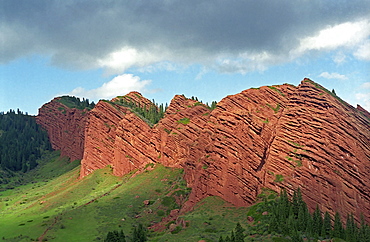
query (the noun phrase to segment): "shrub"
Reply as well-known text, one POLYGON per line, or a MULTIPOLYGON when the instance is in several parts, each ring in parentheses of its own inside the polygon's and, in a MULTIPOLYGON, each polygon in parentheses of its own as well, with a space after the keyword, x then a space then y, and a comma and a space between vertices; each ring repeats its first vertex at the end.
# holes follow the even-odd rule
POLYGON ((162 210, 158 210, 160 211, 157 211, 157 215, 160 216, 164 216, 165 214, 166 213, 162 210))
POLYGON ((183 118, 177 121, 177 122, 185 125, 189 123, 190 123, 190 119, 188 118, 183 118))
POLYGON ((283 182, 284 180, 284 178, 282 174, 277 174, 276 173, 274 182, 283 182))

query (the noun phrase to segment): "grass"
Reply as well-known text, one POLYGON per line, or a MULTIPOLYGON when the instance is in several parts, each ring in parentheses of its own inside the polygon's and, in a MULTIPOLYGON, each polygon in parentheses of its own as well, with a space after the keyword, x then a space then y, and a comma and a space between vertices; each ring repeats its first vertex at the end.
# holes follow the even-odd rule
MULTIPOLYGON (((134 227, 140 223, 147 227, 159 222, 169 214, 171 210, 179 208, 181 199, 185 202, 191 190, 183 179, 183 169, 168 168, 157 164, 148 165, 151 169, 131 177, 132 173, 121 178, 112 175, 112 169, 108 166, 93 173, 82 179, 78 179, 80 166, 58 158, 54 155, 49 162, 42 163, 38 169, 32 174, 37 178, 13 189, 4 190, 0 192, 0 234, 4 241, 30 241, 35 240, 45 233, 44 239, 51 241, 92 241, 104 239, 108 231, 123 230, 126 235, 131 235, 134 227)), ((202 239, 206 241, 217 241, 220 235, 226 237, 239 221, 250 236, 245 240, 273 241, 270 235, 266 235, 265 226, 262 227, 265 208, 260 202, 250 207, 243 207, 237 208, 218 197, 207 197, 196 204, 193 210, 179 217, 186 224, 185 228, 175 227, 173 231, 166 230, 162 232, 149 231, 149 241, 198 241, 202 239), (248 222, 248 216, 254 217, 254 222, 248 222)), ((273 199, 277 196, 273 192, 264 190, 258 197, 259 201, 273 199)), ((175 221, 168 221, 167 227, 175 221)))
POLYGON ((267 106, 273 110, 274 110, 275 114, 276 113, 278 112, 280 108, 280 104, 278 103, 276 106, 276 107, 271 106, 270 104, 266 104, 267 106))
MULTIPOLYGON (((178 206, 174 204, 175 196, 167 196, 174 186, 186 193, 186 187, 182 177, 182 170, 169 168, 157 165, 154 170, 140 174, 130 179, 129 176, 121 177, 113 177, 111 168, 107 167, 97 171, 78 181, 79 171, 79 166, 55 178, 42 182, 25 184, 14 189, 0 192, 0 218, 0 234, 9 241, 22 234, 25 241, 36 240, 48 228, 45 239, 56 241, 92 241, 105 236, 108 231, 122 228, 126 234, 130 234, 132 227, 140 222, 148 226, 152 223, 160 221, 161 217, 156 212, 160 207, 167 215, 170 210, 178 206), (143 204, 144 200, 154 201, 147 205, 143 204), (150 208, 153 213, 148 213, 150 208), (161 204, 162 198, 165 204, 161 204), (159 189, 162 193, 158 194, 159 189)), ((46 171, 51 169, 51 164, 47 164, 39 170, 46 171)), ((56 160, 50 163, 64 164, 64 160, 56 160)), ((19 238, 15 241, 24 241, 19 238)))
POLYGON ((177 122, 185 125, 190 123, 190 119, 185 117, 186 118, 183 118, 177 121, 177 122))
POLYGON ((301 145, 293 141, 288 140, 288 142, 295 146, 301 148, 299 147, 304 147, 304 145, 301 145))
POLYGON ((277 174, 276 173, 274 182, 278 182, 279 183, 284 181, 284 176, 281 174, 277 174))
POLYGON ((266 86, 269 88, 277 92, 284 97, 286 95, 284 94, 278 89, 274 86, 266 86))

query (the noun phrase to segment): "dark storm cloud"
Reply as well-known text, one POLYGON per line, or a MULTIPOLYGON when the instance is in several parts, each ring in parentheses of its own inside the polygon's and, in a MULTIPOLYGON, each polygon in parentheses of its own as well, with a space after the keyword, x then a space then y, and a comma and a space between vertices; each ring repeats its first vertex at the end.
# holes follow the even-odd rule
POLYGON ((218 56, 236 56, 241 53, 259 53, 265 51, 278 55, 286 53, 297 45, 299 38, 310 35, 326 26, 369 17, 370 1, 321 1, 317 0, 241 1, 228 0, 202 1, 189 0, 185 1, 168 0, 158 1, 71 1, 29 0, 21 1, 3 0, 0 6, 1 15, 0 32, 1 38, 0 63, 4 63, 28 54, 37 53, 51 55, 54 64, 79 68, 94 68, 97 64, 97 59, 105 58, 108 54, 127 46, 134 48, 140 52, 166 53, 167 60, 184 62, 211 61, 218 56))

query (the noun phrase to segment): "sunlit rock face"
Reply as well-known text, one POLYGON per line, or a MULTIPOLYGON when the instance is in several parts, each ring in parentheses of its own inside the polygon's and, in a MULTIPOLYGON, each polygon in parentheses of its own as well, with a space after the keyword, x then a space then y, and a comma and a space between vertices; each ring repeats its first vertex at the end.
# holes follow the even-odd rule
MULTIPOLYGON (((326 89, 308 79, 304 79, 298 87, 289 84, 251 89, 226 97, 218 103, 214 111, 194 100, 176 94, 159 123, 151 126, 131 109, 118 103, 119 99, 131 100, 143 107, 153 104, 136 91, 122 97, 109 101, 101 101, 83 118, 84 128, 76 137, 84 142, 80 150, 84 150, 80 174, 81 178, 89 174, 94 170, 110 165, 115 175, 121 176, 136 170, 140 171, 150 163, 160 163, 166 166, 184 168, 184 175, 192 192, 184 210, 189 209, 202 198, 212 195, 219 196, 237 206, 246 206, 253 203, 263 188, 268 188, 278 192, 284 187, 290 194, 300 186, 304 199, 312 211, 318 204, 322 211, 329 211, 332 215, 337 211, 344 216, 348 213, 353 213, 358 222, 362 213, 365 217, 366 221, 370 223, 370 131, 369 112, 360 107, 354 108, 326 89)), ((48 131, 50 136, 59 137, 61 125, 49 125, 48 131)), ((47 123, 62 123, 50 114, 43 119, 51 119, 47 123)), ((55 147, 61 139, 56 139, 55 147)))
POLYGON ((61 97, 57 97, 42 106, 39 110, 39 112, 36 118, 38 124, 40 124, 48 133, 50 141, 54 150, 61 150, 61 156, 70 158, 71 161, 82 159, 84 150, 85 129, 88 110, 86 109, 82 110, 74 108, 70 108, 58 101, 61 97))

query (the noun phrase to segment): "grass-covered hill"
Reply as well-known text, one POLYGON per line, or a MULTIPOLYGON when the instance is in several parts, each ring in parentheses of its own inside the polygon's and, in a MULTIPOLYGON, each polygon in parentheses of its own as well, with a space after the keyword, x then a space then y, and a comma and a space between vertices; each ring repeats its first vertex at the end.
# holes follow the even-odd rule
MULTIPOLYGON (((259 200, 252 207, 237 208, 216 197, 208 197, 197 204, 192 211, 181 215, 178 219, 169 217, 172 211, 179 208, 187 198, 190 191, 183 178, 183 169, 167 168, 161 165, 149 166, 142 172, 129 174, 123 177, 112 176, 112 169, 108 167, 101 169, 78 181, 79 171, 79 162, 75 161, 71 163, 67 160, 59 158, 59 152, 51 152, 43 159, 38 161, 39 165, 23 177, 23 185, 0 192, 0 240, 5 241, 106 241, 107 234, 112 231, 123 231, 126 237, 126 241, 133 241, 133 232, 141 224, 145 228, 151 227, 162 221, 162 226, 153 226, 162 230, 157 231, 152 229, 147 232, 148 241, 237 241, 234 233, 237 223, 241 224, 244 241, 302 241, 303 237, 308 241, 333 237, 332 231, 328 231, 328 235, 321 234, 322 224, 318 233, 310 233, 306 231, 306 227, 298 227, 298 217, 294 218, 295 201, 300 201, 295 198, 289 202, 285 195, 277 200, 277 194, 271 191, 266 190, 259 196, 259 200), (272 218, 279 222, 271 226, 272 218), (280 209, 284 214, 277 213, 280 209), (281 214, 274 217, 274 213, 281 214), (281 224, 288 225, 281 228, 281 224)), ((356 237, 361 233, 369 235, 369 229, 367 225, 362 228, 356 228, 356 237)), ((320 217, 309 216, 306 221, 323 221, 323 213, 320 217)), ((343 239, 350 235, 341 226, 343 239)), ((344 241, 339 238, 334 241, 344 241)))

